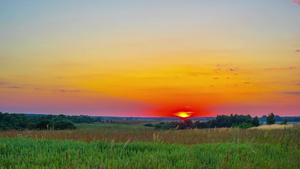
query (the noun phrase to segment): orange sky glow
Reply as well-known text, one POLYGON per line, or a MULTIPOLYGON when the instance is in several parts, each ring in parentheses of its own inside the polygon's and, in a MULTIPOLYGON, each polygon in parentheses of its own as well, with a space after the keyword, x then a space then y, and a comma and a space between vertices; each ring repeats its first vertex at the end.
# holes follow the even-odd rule
POLYGON ((179 116, 201 117, 222 114, 249 114, 253 116, 262 116, 271 112, 281 116, 300 116, 300 51, 300 18, 300 5, 294 1, 270 0, 263 1, 258 0, 237 2, 229 0, 219 1, 159 1, 124 1, 79 3, 70 1, 39 1, 0 1, 0 111, 14 113, 28 113, 109 116, 136 116, 140 117, 179 116))

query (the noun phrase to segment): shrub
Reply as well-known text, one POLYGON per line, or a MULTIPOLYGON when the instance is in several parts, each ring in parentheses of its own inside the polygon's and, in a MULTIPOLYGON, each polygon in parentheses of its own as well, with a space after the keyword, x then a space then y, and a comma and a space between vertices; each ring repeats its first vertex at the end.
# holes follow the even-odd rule
POLYGON ((50 121, 48 120, 43 120, 41 121, 37 123, 36 122, 35 128, 41 130, 45 130, 49 128, 50 121))
POLYGON ((287 119, 284 120, 284 121, 279 124, 283 125, 286 125, 287 123, 287 119))
POLYGON ((148 123, 143 126, 150 127, 154 127, 152 123, 148 123))
POLYGON ((235 124, 231 127, 235 128, 237 127, 240 128, 245 129, 253 127, 252 123, 248 123, 244 122, 245 123, 237 124, 239 125, 235 124))
POLYGON ((72 122, 68 121, 56 121, 52 123, 51 122, 50 127, 51 129, 60 130, 70 129, 71 130, 76 129, 76 128, 72 122))

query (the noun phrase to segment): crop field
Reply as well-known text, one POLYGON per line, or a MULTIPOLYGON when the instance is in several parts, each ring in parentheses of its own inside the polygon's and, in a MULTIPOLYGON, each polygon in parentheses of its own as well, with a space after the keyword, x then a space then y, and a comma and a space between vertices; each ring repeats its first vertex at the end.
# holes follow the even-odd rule
POLYGON ((144 127, 140 124, 81 124, 78 130, 55 130, 39 131, 35 130, 15 131, 0 131, 0 168, 104 168, 102 169, 111 168, 300 168, 300 127, 294 126, 281 129, 262 129, 258 130, 248 129, 229 128, 209 129, 187 130, 158 130, 144 127))

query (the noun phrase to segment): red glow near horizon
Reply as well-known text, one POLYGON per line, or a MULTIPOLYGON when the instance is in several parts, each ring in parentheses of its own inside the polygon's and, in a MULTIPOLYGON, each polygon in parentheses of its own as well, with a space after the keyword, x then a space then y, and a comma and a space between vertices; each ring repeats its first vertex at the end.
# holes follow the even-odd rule
POLYGON ((201 108, 194 106, 193 107, 189 106, 167 106, 160 109, 157 109, 155 113, 156 114, 159 116, 164 117, 179 117, 183 118, 192 117, 201 117, 209 115, 213 115, 213 113, 212 112, 203 110, 203 108, 201 108))

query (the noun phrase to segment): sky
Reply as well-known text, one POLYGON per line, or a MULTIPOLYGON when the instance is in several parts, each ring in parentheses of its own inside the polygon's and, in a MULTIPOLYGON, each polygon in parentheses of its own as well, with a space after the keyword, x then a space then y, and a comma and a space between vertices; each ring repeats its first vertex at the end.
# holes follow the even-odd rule
POLYGON ((0 111, 14 113, 62 114, 71 115, 116 116, 146 117, 173 116, 179 112, 190 112, 191 116, 197 117, 236 114, 256 116, 266 115, 272 112, 276 115, 285 116, 300 116, 300 0, 251 0, 246 1, 234 0, 127 0, 92 1, 66 0, 61 1, 53 0, 36 1, 32 0, 0 0, 0 111))

